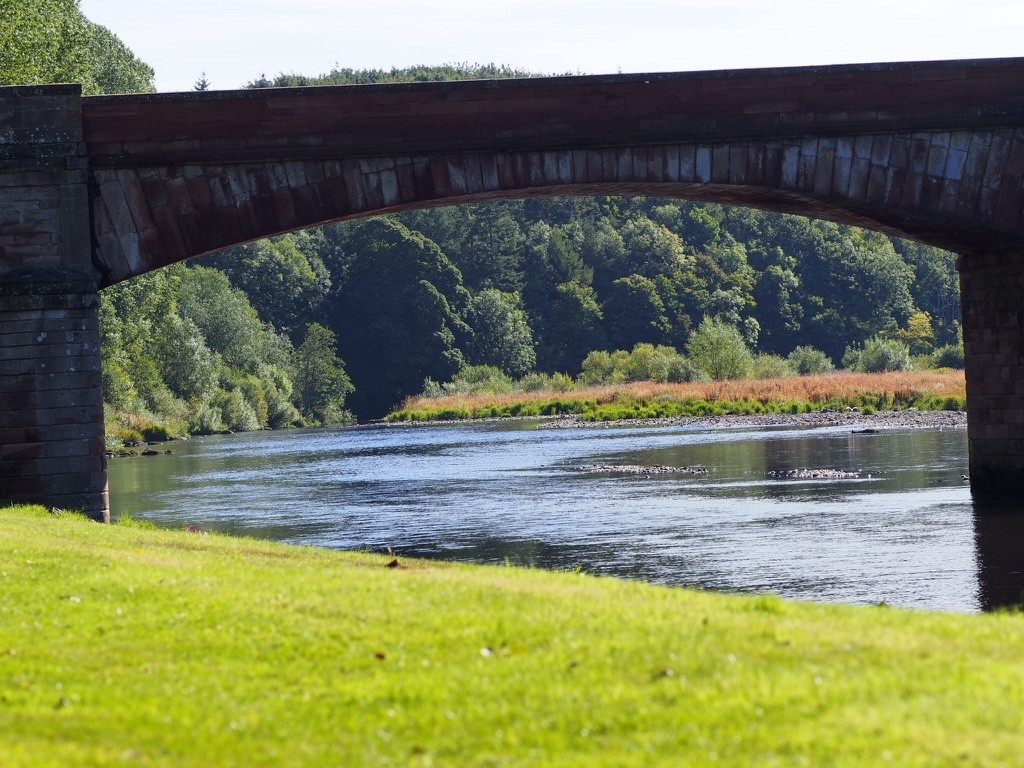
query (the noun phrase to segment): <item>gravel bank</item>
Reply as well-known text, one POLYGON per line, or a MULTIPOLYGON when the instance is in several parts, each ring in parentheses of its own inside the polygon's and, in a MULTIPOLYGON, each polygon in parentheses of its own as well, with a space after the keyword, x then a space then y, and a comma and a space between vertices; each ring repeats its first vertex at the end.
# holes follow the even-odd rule
POLYGON ((571 416, 561 417, 546 424, 542 428, 601 428, 619 426, 662 426, 737 427, 778 426, 823 427, 848 426, 852 429, 935 428, 967 428, 966 413, 953 411, 886 411, 868 415, 856 410, 835 412, 820 412, 793 414, 770 414, 687 417, 656 419, 635 419, 600 422, 587 422, 571 416))

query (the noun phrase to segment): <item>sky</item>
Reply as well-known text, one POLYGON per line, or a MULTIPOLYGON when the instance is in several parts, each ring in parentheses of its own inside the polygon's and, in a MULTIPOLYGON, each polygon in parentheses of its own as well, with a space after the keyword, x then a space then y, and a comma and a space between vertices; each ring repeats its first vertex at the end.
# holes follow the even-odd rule
POLYGON ((681 71, 874 62, 1024 56, 1024 3, 1019 0, 681 0, 180 0, 81 0, 80 8, 90 20, 108 27, 141 59, 154 67, 159 91, 191 90, 203 73, 213 89, 236 89, 259 77, 290 73, 316 76, 335 68, 398 68, 419 64, 496 63, 543 74, 592 74, 681 71))

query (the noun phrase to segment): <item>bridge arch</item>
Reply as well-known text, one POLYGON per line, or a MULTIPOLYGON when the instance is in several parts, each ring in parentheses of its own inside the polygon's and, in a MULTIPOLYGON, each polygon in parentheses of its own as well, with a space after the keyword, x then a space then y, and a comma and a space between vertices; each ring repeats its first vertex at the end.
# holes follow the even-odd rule
POLYGON ((332 222, 423 207, 545 195, 642 195, 741 205, 827 219, 920 241, 963 254, 1000 253, 1017 249, 1024 234, 1021 211, 1024 206, 1024 128, 1011 131, 981 130, 826 136, 799 140, 772 139, 521 152, 457 153, 336 160, 278 159, 268 161, 95 169, 92 200, 94 259, 104 286, 170 264, 254 239, 332 222), (1007 170, 1018 159, 1021 167, 1007 170))
POLYGON ((830 219, 921 241, 959 252, 967 363, 972 489, 976 494, 1018 492, 1024 483, 1024 358, 1024 59, 1009 59, 716 72, 89 97, 73 86, 0 88, 0 136, 0 394, 0 501, 39 500, 107 515, 98 347, 97 288, 230 245, 323 223, 419 207, 538 195, 646 195, 745 205, 830 219))

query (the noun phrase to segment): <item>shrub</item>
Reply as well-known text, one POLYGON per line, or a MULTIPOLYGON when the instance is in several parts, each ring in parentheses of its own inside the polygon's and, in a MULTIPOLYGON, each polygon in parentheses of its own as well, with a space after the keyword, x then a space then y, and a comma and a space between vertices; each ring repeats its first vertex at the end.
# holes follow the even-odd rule
POLYGON ((581 364, 581 372, 578 378, 579 383, 588 386, 593 386, 612 383, 618 362, 621 363, 622 356, 628 354, 623 352, 612 352, 600 350, 596 350, 589 353, 581 364))
POLYGON ((518 381, 517 387, 525 392, 547 391, 566 392, 574 388, 574 383, 571 377, 563 373, 548 374, 535 372, 527 375, 518 381))
POLYGON ((670 361, 667 371, 667 382, 676 383, 686 382, 705 381, 709 379, 708 375, 691 360, 683 355, 677 355, 674 359, 670 361))
POLYGON ((119 427, 114 429, 112 436, 114 446, 118 443, 122 446, 131 445, 144 442, 143 434, 139 431, 129 427, 119 427))
POLYGON ((834 365, 826 353, 811 346, 797 346, 787 357, 790 366, 797 375, 815 375, 824 373, 834 370, 834 365))
POLYGON ((715 380, 749 378, 753 369, 754 359, 740 332, 736 327, 718 319, 706 318, 692 335, 687 346, 688 356, 697 366, 715 380))
POLYGON ((235 389, 228 391, 221 389, 215 395, 213 401, 220 410, 222 419, 227 425, 229 429, 237 431, 258 431, 261 427, 257 412, 245 397, 241 389, 235 389))
POLYGON ((467 394, 498 394, 510 392, 514 389, 513 380, 498 367, 489 365, 477 365, 464 367, 452 379, 451 386, 454 393, 467 394))
POLYGON ((952 344, 941 347, 933 352, 931 359, 931 363, 933 367, 940 368, 950 368, 963 369, 965 366, 965 358, 963 344, 952 344))
POLYGON ((787 359, 777 355, 767 354, 761 354, 754 357, 753 373, 753 377, 759 379, 780 378, 792 375, 793 371, 787 359))
POLYGON ((189 421, 189 431, 193 434, 203 435, 217 433, 226 429, 220 408, 208 403, 196 400, 196 408, 189 421))
POLYGON ((868 340, 862 349, 852 346, 847 348, 842 361, 844 366, 853 371, 872 373, 911 370, 912 366, 909 347, 905 343, 891 339, 886 339, 876 336, 868 340))
POLYGON ((143 430, 141 435, 146 442, 153 442, 168 441, 174 439, 174 435, 168 427, 162 424, 154 424, 147 425, 143 430))

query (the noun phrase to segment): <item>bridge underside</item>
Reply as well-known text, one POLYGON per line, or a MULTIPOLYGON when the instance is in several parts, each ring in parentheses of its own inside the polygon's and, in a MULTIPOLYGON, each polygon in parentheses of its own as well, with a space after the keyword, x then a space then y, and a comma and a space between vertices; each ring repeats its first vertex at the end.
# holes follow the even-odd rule
POLYGON ((963 254, 1012 252, 1024 244, 1021 181, 1024 176, 1024 130, 1008 131, 915 132, 911 134, 839 136, 805 139, 657 145, 539 152, 447 153, 433 156, 192 164, 95 169, 94 234, 103 284, 111 284, 163 266, 249 240, 324 223, 410 209, 516 197, 560 195, 632 195, 670 197, 748 206, 827 219, 914 239, 963 254), (1008 171, 1010 160, 1020 165, 1008 171))
POLYGON ((0 151, 0 407, 0 502, 35 501, 107 515, 96 289, 166 265, 257 238, 334 221, 414 208, 535 195, 646 195, 730 203, 826 218, 925 242, 961 253, 972 489, 976 497, 1016 495, 1024 488, 1024 105, 1024 61, 996 61, 740 72, 200 94, 83 98, 71 87, 0 89, 0 116, 9 138, 0 151))

